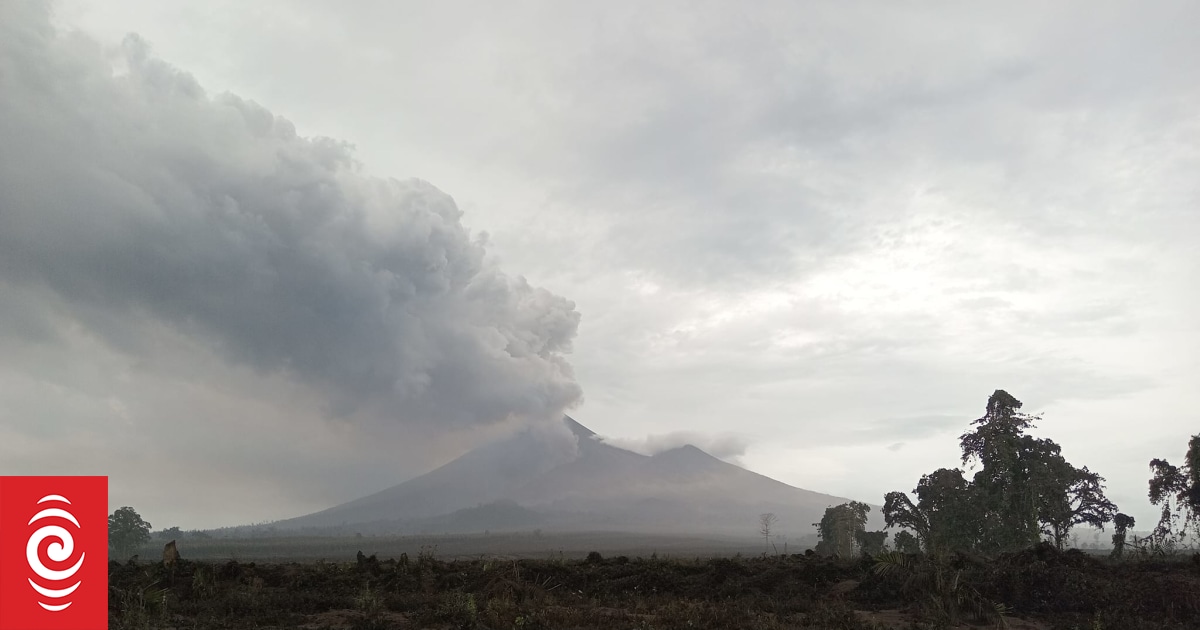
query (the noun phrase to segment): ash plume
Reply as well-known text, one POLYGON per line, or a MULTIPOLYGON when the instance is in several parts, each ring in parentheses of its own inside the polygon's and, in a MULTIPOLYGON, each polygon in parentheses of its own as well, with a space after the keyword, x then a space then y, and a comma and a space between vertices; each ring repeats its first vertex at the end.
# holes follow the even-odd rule
MULTIPOLYGON (((0 4, 0 284, 45 301, 24 309, 67 317, 113 346, 134 355, 145 350, 138 323, 153 319, 216 349, 224 359, 295 379, 323 393, 330 415, 461 429, 519 419, 556 420, 582 396, 566 359, 580 319, 573 302, 503 273, 485 253, 485 238, 472 236, 452 198, 424 181, 373 178, 361 173, 348 143, 300 136, 292 124, 255 103, 231 94, 209 95, 193 77, 152 56, 143 40, 130 35, 119 51, 109 51, 80 35, 56 31, 46 4, 18 2, 0 4)), ((15 326, 0 336, 22 334, 15 326)))

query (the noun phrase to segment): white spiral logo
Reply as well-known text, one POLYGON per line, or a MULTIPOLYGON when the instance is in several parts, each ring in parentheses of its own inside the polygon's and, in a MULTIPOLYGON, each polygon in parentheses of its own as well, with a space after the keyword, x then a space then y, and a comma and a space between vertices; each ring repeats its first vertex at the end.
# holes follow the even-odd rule
MULTIPOLYGON (((32 534, 27 544, 26 553, 28 564, 36 575, 46 581, 60 583, 70 580, 79 570, 83 563, 85 554, 81 553, 78 561, 69 569, 55 570, 45 566, 39 553, 41 543, 48 538, 57 539, 46 547, 46 557, 57 563, 68 562, 74 551, 74 540, 72 534, 62 526, 46 524, 42 526, 32 534)), ((65 588, 54 589, 43 587, 30 578, 29 583, 36 592, 53 601, 60 601, 72 594, 82 584, 80 580, 65 588)), ((74 524, 77 529, 81 526, 72 513, 64 509, 56 507, 49 507, 40 511, 29 520, 29 525, 46 518, 59 518, 74 524)), ((71 605, 71 601, 59 604, 46 603, 39 600, 39 605, 49 611, 55 612, 64 610, 71 605)), ((38 504, 59 502, 70 506, 70 501, 60 495, 48 495, 38 500, 38 504)))

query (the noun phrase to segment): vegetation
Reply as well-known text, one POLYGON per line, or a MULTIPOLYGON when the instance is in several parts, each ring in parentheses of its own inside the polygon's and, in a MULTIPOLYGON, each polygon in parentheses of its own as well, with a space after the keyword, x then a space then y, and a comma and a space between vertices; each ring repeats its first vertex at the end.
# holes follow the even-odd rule
POLYGON ((184 538, 184 532, 177 526, 172 526, 174 527, 167 528, 154 533, 154 537, 160 540, 180 540, 184 538))
POLYGON ((909 531, 901 531, 896 533, 894 540, 894 549, 899 552, 907 554, 915 554, 921 551, 920 541, 909 531))
POLYGON ((1006 605, 988 600, 978 589, 963 579, 964 569, 954 566, 945 555, 922 556, 890 551, 879 555, 872 571, 879 576, 895 575, 901 579, 901 594, 913 601, 922 619, 928 619, 936 626, 945 626, 969 620, 990 622, 1004 626, 1004 616, 1010 612, 1006 605))
POLYGON ((818 543, 815 548, 815 552, 822 555, 830 555, 850 558, 860 554, 872 556, 884 550, 888 533, 883 531, 867 532, 865 528, 871 507, 863 503, 854 501, 827 508, 821 521, 814 524, 818 531, 818 543))
POLYGON ((598 628, 800 628, 840 630, 931 630, 977 620, 1048 630, 1180 630, 1193 627, 1200 616, 1200 571, 1189 563, 1165 558, 1118 562, 1073 550, 1061 552, 1048 543, 1034 549, 980 559, 956 554, 937 556, 890 554, 879 559, 784 555, 720 558, 634 558, 588 554, 587 558, 441 560, 431 552, 383 560, 361 554, 356 561, 267 564, 180 560, 173 579, 161 563, 110 563, 110 628, 127 628, 481 628, 501 629, 598 628))
POLYGON ((1158 549, 1170 549, 1180 544, 1183 535, 1189 534, 1200 539, 1200 433, 1190 439, 1184 465, 1177 467, 1162 459, 1155 459, 1150 462, 1152 476, 1149 482, 1149 497, 1151 504, 1161 508, 1161 517, 1152 535, 1152 542, 1158 549))
POLYGON ((855 533, 855 539, 859 550, 863 555, 872 556, 882 553, 885 549, 888 533, 885 531, 866 531, 860 530, 855 533))
POLYGON ((127 557, 139 546, 150 540, 151 523, 146 522, 132 507, 126 506, 118 509, 108 517, 108 532, 110 552, 114 557, 127 557))
MULTIPOLYGON (((904 527, 906 535, 915 537, 921 549, 929 553, 954 549, 971 549, 977 540, 976 526, 974 522, 969 485, 959 469, 940 469, 922 477, 914 491, 917 497, 915 505, 905 493, 897 492, 888 493, 885 497, 883 513, 887 527, 904 527)), ((908 551, 914 551, 912 544, 906 544, 908 551)), ((897 534, 897 545, 901 540, 897 534)))
POLYGON ((778 517, 773 513, 764 513, 759 515, 760 523, 760 533, 764 539, 764 553, 769 552, 770 548, 770 536, 773 525, 778 521, 778 517))
POLYGON ((915 503, 903 492, 892 492, 885 495, 884 514, 887 527, 902 527, 912 532, 926 552, 971 551, 994 553, 1031 548, 1045 537, 1061 551, 1072 528, 1083 523, 1100 528, 1113 521, 1118 508, 1104 496, 1104 478, 1084 467, 1076 468, 1061 455, 1061 447, 1051 440, 1036 438, 1025 433, 1041 418, 1020 413, 1021 402, 1003 390, 996 390, 988 400, 984 416, 972 422, 974 428, 961 436, 962 464, 979 468, 969 482, 961 469, 940 469, 922 477, 914 491, 915 503))

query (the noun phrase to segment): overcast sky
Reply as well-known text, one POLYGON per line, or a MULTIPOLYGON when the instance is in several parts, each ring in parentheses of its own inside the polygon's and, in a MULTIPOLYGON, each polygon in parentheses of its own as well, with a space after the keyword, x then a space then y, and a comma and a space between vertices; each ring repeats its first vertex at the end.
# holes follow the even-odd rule
POLYGON ((1058 441, 1071 462, 1107 476, 1111 499, 1143 525, 1155 519, 1145 495, 1150 458, 1182 459, 1188 436, 1200 430, 1200 63, 1200 6, 1193 2, 938 4, 733 2, 153 2, 61 0, 52 10, 4 2, 0 34, 0 455, 4 473, 110 474, 113 506, 133 505, 156 526, 204 527, 294 517, 418 475, 525 418, 549 418, 566 405, 580 422, 621 444, 652 451, 687 441, 786 483, 879 504, 887 490, 912 490, 922 473, 958 465, 958 439, 995 389, 1003 387, 1044 418, 1034 433, 1058 441))

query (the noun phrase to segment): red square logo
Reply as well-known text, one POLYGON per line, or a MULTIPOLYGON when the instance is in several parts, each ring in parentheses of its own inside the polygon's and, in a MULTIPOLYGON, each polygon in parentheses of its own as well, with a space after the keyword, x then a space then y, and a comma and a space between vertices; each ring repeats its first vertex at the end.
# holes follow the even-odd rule
POLYGON ((94 630, 108 628, 107 517, 108 490, 107 477, 0 477, 0 630, 94 630))

